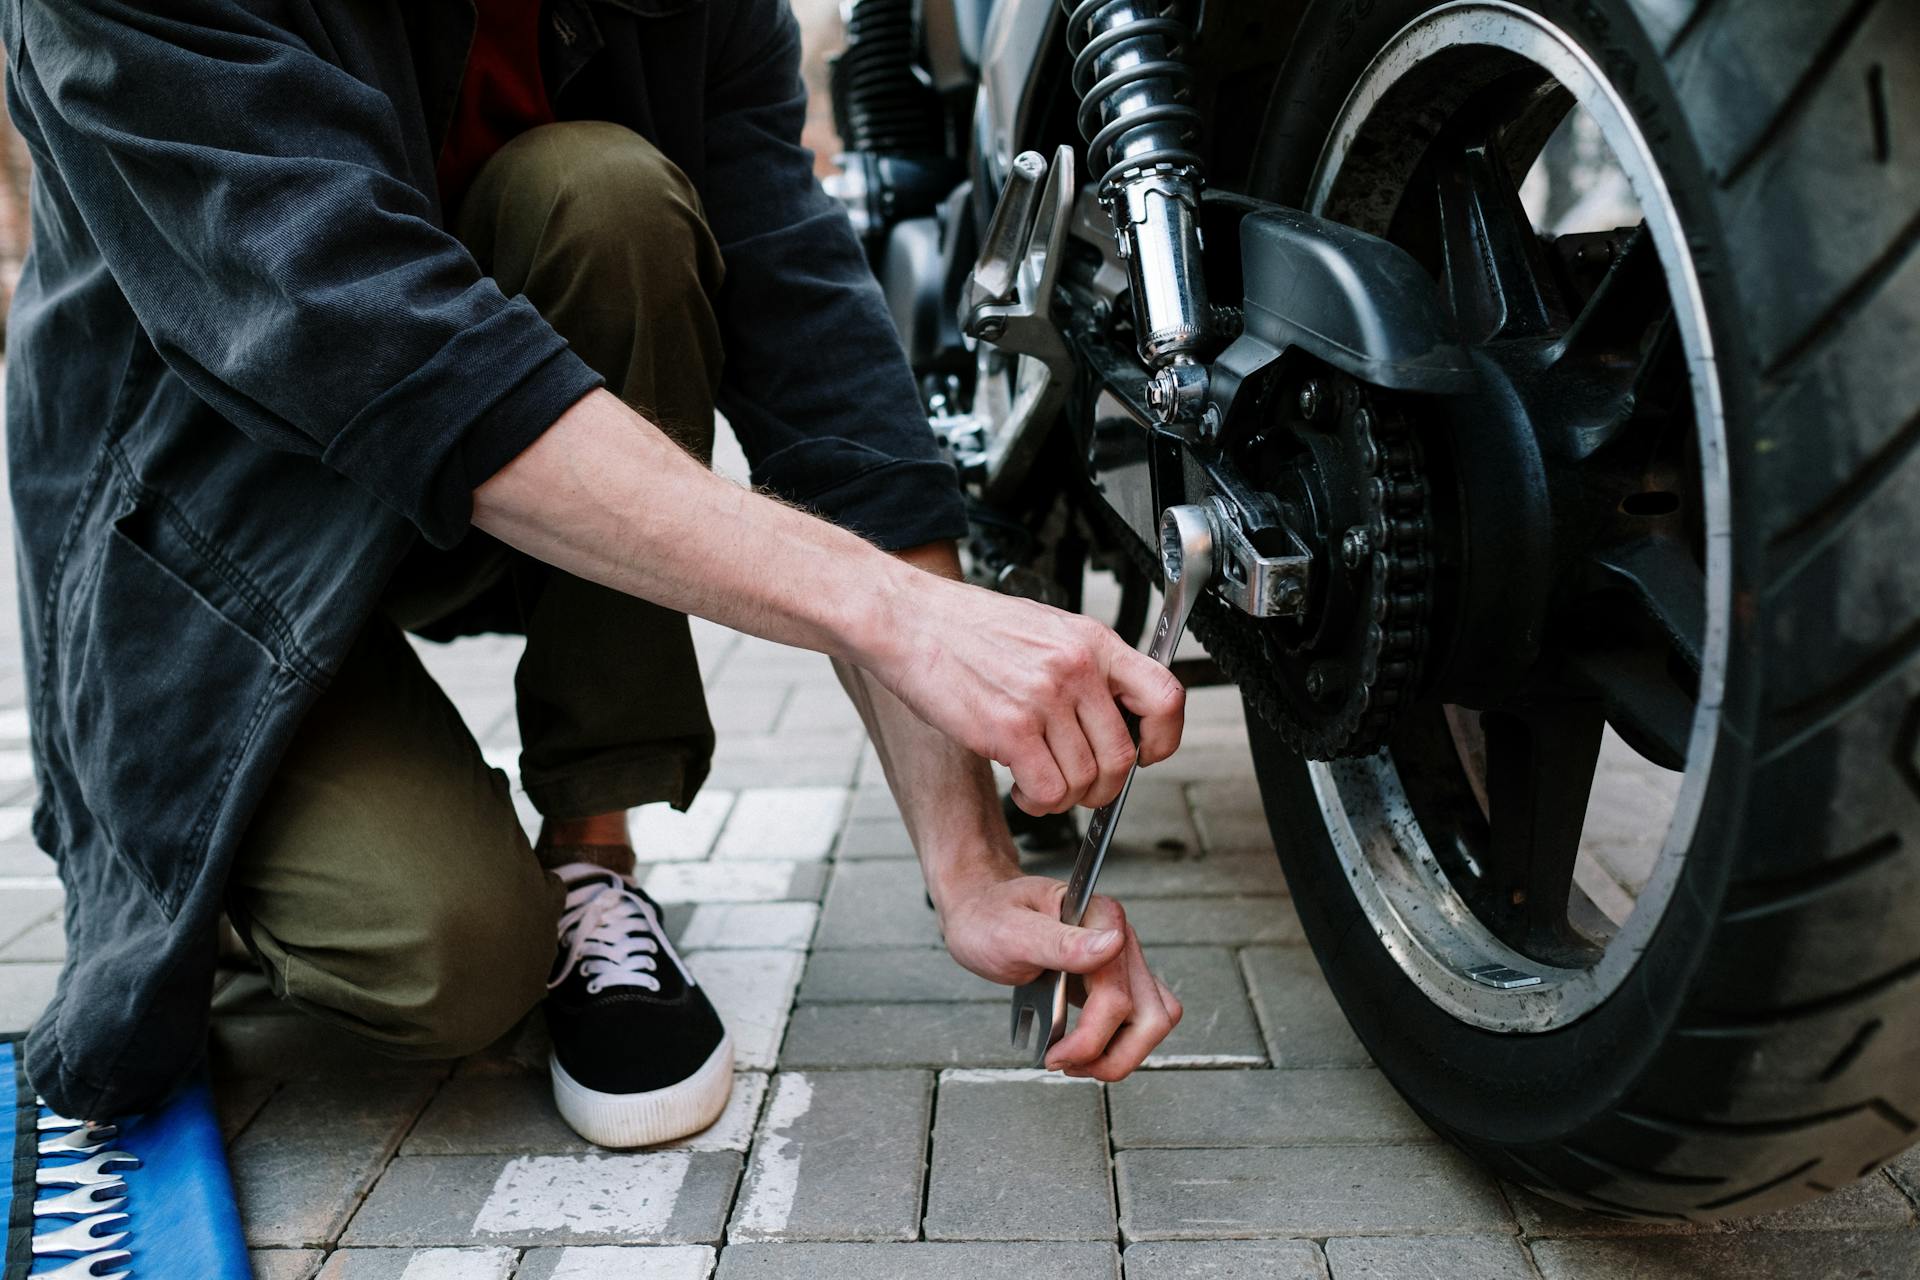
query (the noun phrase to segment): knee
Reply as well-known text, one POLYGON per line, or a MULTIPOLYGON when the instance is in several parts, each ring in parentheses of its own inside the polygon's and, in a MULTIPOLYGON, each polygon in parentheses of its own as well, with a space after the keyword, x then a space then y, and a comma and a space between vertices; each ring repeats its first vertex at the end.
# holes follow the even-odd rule
MULTIPOLYGON (((500 904, 510 918, 478 912, 455 898, 436 900, 410 902, 409 920, 374 957, 363 957, 353 964, 354 982, 329 981, 302 1003, 333 1003, 335 1008, 315 1011, 341 1019, 390 1053, 407 1058, 435 1059, 461 1057, 481 1050, 508 1032, 543 997, 555 950, 555 926, 550 914, 528 909, 534 904, 500 904)), ((290 982, 290 995, 307 984, 290 982)))
POLYGON ((484 216, 506 212, 520 227, 499 229, 501 237, 522 239, 521 251, 529 260, 564 261, 598 279, 629 280, 656 296, 661 289, 692 288, 712 298, 721 283, 721 257, 692 181, 649 141, 623 126, 601 121, 575 121, 542 126, 512 139, 487 163, 468 198, 484 216), (538 246, 525 242, 527 230, 539 238, 538 246), (538 217, 524 216, 538 206, 538 217))

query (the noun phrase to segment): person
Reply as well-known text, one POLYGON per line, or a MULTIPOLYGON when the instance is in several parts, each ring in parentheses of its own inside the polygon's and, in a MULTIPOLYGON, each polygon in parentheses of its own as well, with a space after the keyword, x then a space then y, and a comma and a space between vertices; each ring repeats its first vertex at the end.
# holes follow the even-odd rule
POLYGON ((795 22, 781 0, 453 0, 342 5, 316 0, 23 0, 4 7, 9 109, 34 159, 32 246, 11 311, 7 415, 41 843, 68 889, 68 961, 25 1050, 33 1086, 61 1113, 99 1118, 148 1108, 192 1072, 204 1041, 217 921, 226 913, 280 996, 399 1055, 463 1055, 495 1039, 544 998, 557 1103, 583 1136, 609 1146, 661 1141, 705 1126, 723 1106, 732 1075, 727 1035, 635 881, 623 814, 642 803, 689 804, 714 747, 685 614, 831 655, 877 746, 955 959, 1003 984, 1055 967, 1084 975, 1086 1010, 1049 1065, 1110 1080, 1134 1069, 1181 1015, 1116 904, 1099 899, 1079 930, 1058 923, 1059 883, 1020 874, 986 760, 1008 764, 1022 808, 1051 813, 1116 795, 1135 750, 1118 705, 1137 713, 1143 762, 1178 745, 1179 682, 1096 623, 959 582, 962 506, 849 225, 811 176, 795 22), (530 846, 505 786, 404 638, 408 630, 435 637, 502 629, 527 637, 515 678, 524 788, 544 821, 530 846), (705 464, 718 403, 753 463, 754 491, 716 477, 705 464))

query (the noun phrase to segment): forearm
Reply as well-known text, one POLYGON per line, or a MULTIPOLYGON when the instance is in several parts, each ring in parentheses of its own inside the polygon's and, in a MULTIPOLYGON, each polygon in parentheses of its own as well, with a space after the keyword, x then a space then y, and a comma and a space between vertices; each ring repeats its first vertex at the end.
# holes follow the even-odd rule
POLYGON ((881 648, 900 633, 888 618, 894 597, 913 569, 844 530, 717 476, 604 390, 597 391, 570 408, 537 442, 474 492, 473 524, 527 553, 585 579, 759 636, 872 666, 881 648))
MULTIPOLYGON (((835 661, 835 671, 864 722, 921 863, 930 894, 939 910, 955 895, 985 879, 1002 879, 1019 874, 1017 856, 1001 809, 998 790, 989 763, 927 724, 865 672, 847 662, 835 661)), ((956 579, 961 572, 952 544, 942 543, 903 552, 901 559, 922 569, 956 579)))

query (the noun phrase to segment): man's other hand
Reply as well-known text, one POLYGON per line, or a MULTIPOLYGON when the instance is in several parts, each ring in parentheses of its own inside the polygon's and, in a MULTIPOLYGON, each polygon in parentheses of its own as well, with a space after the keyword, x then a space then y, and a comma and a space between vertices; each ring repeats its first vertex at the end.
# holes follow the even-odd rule
POLYGON ((1025 983, 1052 969, 1078 975, 1069 984, 1074 1003, 1084 1006, 1076 1026, 1047 1054, 1046 1065, 1065 1074, 1116 1082, 1131 1073, 1175 1027, 1183 1014, 1180 1000, 1148 968, 1138 940, 1118 903, 1099 895, 1090 900, 1082 928, 1065 925, 1058 919, 1066 886, 1051 878, 1015 875, 1010 878, 978 881, 967 889, 948 893, 942 904, 942 925, 949 951, 961 965, 987 979, 1010 986, 1025 983))
POLYGON ((918 715, 977 754, 1009 766, 1014 776, 1013 801, 1031 814, 1063 812, 1077 805, 1098 806, 1117 796, 1134 759, 1134 743, 1119 707, 1138 716, 1141 764, 1153 764, 1172 754, 1180 742, 1185 694, 1170 671, 1134 649, 1103 623, 1036 603, 927 575, 916 575, 892 603, 889 640, 878 646, 885 656, 868 668, 918 715))

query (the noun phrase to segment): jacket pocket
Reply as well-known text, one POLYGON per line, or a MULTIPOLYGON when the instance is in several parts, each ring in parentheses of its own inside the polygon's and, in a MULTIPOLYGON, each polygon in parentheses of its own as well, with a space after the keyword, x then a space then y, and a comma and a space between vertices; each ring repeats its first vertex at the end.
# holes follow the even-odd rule
POLYGON ((85 815, 171 918, 202 869, 210 833, 226 802, 231 780, 276 689, 276 662, 262 643, 222 614, 173 569, 129 535, 132 514, 107 526, 73 608, 61 681, 68 746, 85 815))

